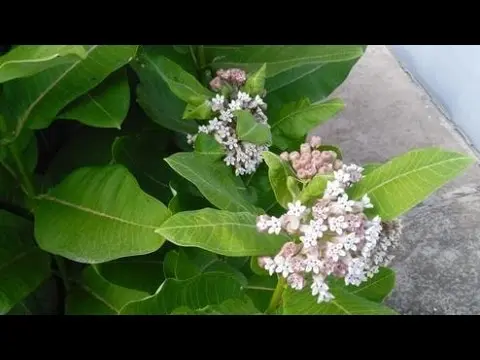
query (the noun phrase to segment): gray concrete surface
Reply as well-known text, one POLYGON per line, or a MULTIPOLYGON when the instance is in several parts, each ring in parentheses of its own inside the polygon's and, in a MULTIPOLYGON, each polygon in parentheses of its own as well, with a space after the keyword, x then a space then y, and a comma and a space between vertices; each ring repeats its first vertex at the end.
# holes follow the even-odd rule
MULTIPOLYGON (((480 170, 477 163, 462 175, 436 192, 428 199, 403 216, 405 227, 401 245, 397 250, 393 266, 397 274, 396 288, 388 300, 388 304, 403 314, 480 314, 480 170)), ((386 47, 379 45, 371 45, 364 56, 355 66, 347 80, 331 95, 340 97, 346 102, 346 108, 340 115, 313 131, 324 139, 324 143, 337 144, 342 148, 346 161, 365 163, 383 161, 417 147, 438 146, 475 156, 465 141, 432 103, 427 93, 406 74, 386 47)))

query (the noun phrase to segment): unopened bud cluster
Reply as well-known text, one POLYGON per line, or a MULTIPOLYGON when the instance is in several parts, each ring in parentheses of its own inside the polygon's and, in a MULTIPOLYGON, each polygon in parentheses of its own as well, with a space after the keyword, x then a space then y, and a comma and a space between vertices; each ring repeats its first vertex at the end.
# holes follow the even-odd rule
MULTIPOLYGON (((236 117, 233 113, 237 110, 249 110, 259 123, 267 124, 268 119, 264 112, 268 106, 259 95, 252 97, 246 92, 240 91, 240 87, 246 82, 246 73, 240 69, 217 70, 217 76, 209 83, 213 90, 219 90, 225 86, 229 87, 228 95, 216 94, 217 95, 208 102, 214 114, 214 118, 209 121, 207 125, 201 125, 198 129, 198 133, 212 134, 218 143, 222 145, 226 151, 226 155, 223 161, 229 166, 234 166, 236 175, 244 175, 254 173, 262 161, 262 152, 268 150, 268 145, 258 145, 245 141, 239 140, 236 134, 236 117)), ((186 136, 188 143, 193 144, 197 135, 189 135, 186 136)))
POLYGON ((329 181, 323 196, 310 209, 298 201, 288 204, 288 211, 280 217, 262 215, 257 218, 257 227, 259 231, 277 235, 284 232, 299 239, 295 242, 287 242, 275 257, 259 257, 259 265, 272 274, 277 273, 284 277, 291 288, 301 290, 309 286, 318 303, 327 302, 334 298, 327 284, 327 277, 331 276, 344 279, 345 284, 358 286, 378 272, 380 266, 387 266, 394 257, 388 252, 397 246, 401 232, 401 225, 397 220, 383 223, 378 215, 369 220, 363 210, 373 207, 367 194, 359 201, 350 200, 345 191, 349 186, 362 178, 362 168, 355 165, 342 165, 341 169, 334 171, 335 180, 329 181))
POLYGON ((313 136, 309 142, 301 144, 299 151, 285 152, 281 153, 280 156, 283 160, 290 162, 292 167, 296 173, 297 178, 304 180, 313 178, 317 174, 321 175, 330 174, 341 168, 343 164, 341 160, 337 158, 336 152, 329 150, 320 151, 319 148, 321 144, 321 139, 317 136, 313 136))

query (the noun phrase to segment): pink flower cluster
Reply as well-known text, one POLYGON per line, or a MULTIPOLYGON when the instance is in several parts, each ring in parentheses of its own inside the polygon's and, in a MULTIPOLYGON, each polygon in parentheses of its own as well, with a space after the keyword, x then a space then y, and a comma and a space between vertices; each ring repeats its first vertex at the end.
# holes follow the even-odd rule
POLYGON ((247 79, 245 71, 240 69, 232 68, 227 70, 219 69, 216 73, 217 76, 210 82, 210 87, 214 90, 219 90, 227 83, 239 87, 243 85, 247 79))
POLYGON ((301 179, 310 179, 319 174, 323 175, 333 173, 333 171, 338 170, 342 167, 343 164, 341 160, 337 158, 336 152, 328 150, 324 151, 320 151, 319 148, 321 144, 321 138, 317 136, 313 136, 309 142, 301 144, 299 151, 287 152, 280 153, 280 157, 284 160, 290 162, 292 167, 295 171, 298 178, 301 179))

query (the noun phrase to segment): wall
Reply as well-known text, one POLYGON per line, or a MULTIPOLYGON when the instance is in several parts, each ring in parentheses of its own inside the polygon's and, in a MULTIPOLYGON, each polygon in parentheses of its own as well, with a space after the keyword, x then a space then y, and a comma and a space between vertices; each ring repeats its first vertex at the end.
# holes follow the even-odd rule
POLYGON ((480 150, 480 45, 390 45, 389 48, 397 59, 425 89, 433 99, 445 112, 447 117, 466 135, 476 148, 480 150))

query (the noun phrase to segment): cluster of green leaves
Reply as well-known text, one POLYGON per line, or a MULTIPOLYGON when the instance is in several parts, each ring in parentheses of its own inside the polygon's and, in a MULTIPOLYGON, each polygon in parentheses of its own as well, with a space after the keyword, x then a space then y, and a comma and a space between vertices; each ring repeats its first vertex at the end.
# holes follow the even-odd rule
MULTIPOLYGON (((105 45, 20 46, 12 47, 0 57, 0 307, 2 314, 36 314, 35 295, 53 278, 57 286, 48 301, 59 305, 49 312, 72 314, 388 314, 395 313, 382 303, 394 286, 394 272, 386 268, 360 287, 350 287, 333 278, 330 283, 335 300, 327 304, 317 304, 307 289, 301 292, 291 291, 256 265, 256 257, 276 254, 287 237, 258 233, 254 222, 258 213, 279 214, 288 202, 297 199, 307 203, 323 193, 328 178, 320 175, 307 183, 296 180, 292 169, 275 154, 298 147, 310 130, 331 118, 344 107, 340 99, 326 99, 345 79, 352 67, 365 50, 364 46, 171 46, 105 45), (196 133, 198 125, 212 117, 207 100, 215 95, 207 86, 216 69, 239 66, 249 72, 245 90, 252 94, 267 92, 269 127, 259 125, 245 112, 237 113, 237 135, 247 141, 271 145, 262 165, 253 176, 238 177, 222 161, 224 151, 210 135, 197 136, 194 150, 186 142, 186 133, 196 133)), ((375 207, 371 214, 391 219, 403 214, 462 171, 472 161, 463 155, 438 149, 418 149, 383 164, 372 165, 364 179, 351 189, 353 199, 369 194, 375 207)))

